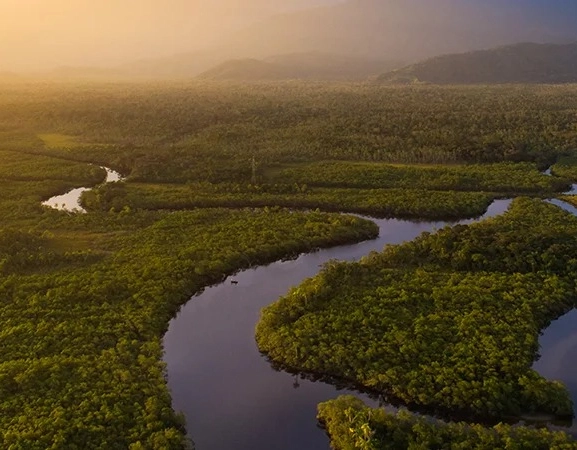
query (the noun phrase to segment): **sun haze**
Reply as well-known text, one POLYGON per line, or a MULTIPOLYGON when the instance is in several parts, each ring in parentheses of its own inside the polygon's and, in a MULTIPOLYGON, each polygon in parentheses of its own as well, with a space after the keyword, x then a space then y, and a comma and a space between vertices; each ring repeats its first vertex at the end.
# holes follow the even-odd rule
POLYGON ((300 53, 358 56, 379 60, 412 62, 433 56, 523 42, 562 42, 576 39, 573 22, 577 19, 577 6, 567 6, 566 2, 546 0, 328 0, 28 0, 0 0, 0 71, 45 71, 64 66, 126 70, 119 67, 137 62, 134 72, 156 74, 162 69, 169 75, 196 75, 219 63, 240 58, 264 58, 300 53), (142 65, 140 60, 154 60, 152 69, 142 65))
POLYGON ((63 65, 103 65, 120 63, 140 58, 164 55, 203 48, 223 35, 273 14, 315 4, 315 2, 298 0, 286 1, 272 0, 214 0, 208 1, 188 0, 0 0, 0 70, 37 70, 63 65))

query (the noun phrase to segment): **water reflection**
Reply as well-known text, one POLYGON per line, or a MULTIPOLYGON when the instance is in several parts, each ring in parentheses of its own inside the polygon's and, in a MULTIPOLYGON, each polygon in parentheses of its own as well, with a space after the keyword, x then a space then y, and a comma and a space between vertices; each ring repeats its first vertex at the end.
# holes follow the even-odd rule
POLYGON ((108 183, 122 181, 122 177, 120 173, 113 170, 105 167, 100 167, 105 170, 106 170, 107 175, 104 183, 108 183))
MULTIPOLYGON (((543 333, 539 340, 541 357, 534 363, 533 367, 539 374, 548 379, 561 381, 565 384, 572 398, 573 404, 577 406, 577 310, 573 310, 552 323, 543 333)), ((567 427, 562 429, 577 437, 577 425, 574 421, 572 424, 559 424, 567 427)))
POLYGON ((577 208, 574 206, 566 202, 556 199, 549 199, 548 202, 555 205, 568 212, 576 216, 577 216, 577 208))
MULTIPOLYGON (((86 213, 86 210, 81 205, 81 197, 82 193, 91 190, 91 188, 80 187, 82 188, 75 188, 64 194, 52 197, 46 201, 42 203, 42 205, 63 211, 75 213, 86 213)), ((122 180, 122 176, 117 172, 105 167, 100 167, 106 171, 106 180, 102 183, 108 183, 122 180)))
POLYGON ((63 211, 79 213, 86 213, 86 210, 80 205, 80 200, 82 193, 91 190, 88 188, 76 188, 62 195, 55 196, 42 203, 45 207, 46 206, 63 211))

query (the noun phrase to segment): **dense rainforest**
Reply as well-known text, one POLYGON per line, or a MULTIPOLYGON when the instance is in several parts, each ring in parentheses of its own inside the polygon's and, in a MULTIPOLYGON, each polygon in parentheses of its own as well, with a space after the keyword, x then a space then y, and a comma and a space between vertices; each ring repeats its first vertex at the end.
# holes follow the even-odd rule
POLYGON ((319 405, 319 418, 332 437, 334 448, 345 450, 451 449, 474 450, 513 449, 534 450, 572 450, 577 448, 577 444, 564 433, 535 428, 521 427, 499 424, 490 428, 479 425, 473 425, 462 422, 454 423, 435 422, 403 411, 396 413, 387 412, 383 409, 369 409, 359 400, 353 397, 344 396, 319 405))
MULTIPOLYGON (((241 268, 264 263, 312 249, 375 237, 378 229, 371 222, 352 217, 311 212, 298 214, 280 209, 274 211, 209 209, 178 212, 131 212, 72 215, 55 211, 34 211, 31 203, 19 217, 4 218, 0 238, 0 337, 2 344, 0 352, 0 447, 5 448, 60 448, 161 449, 186 447, 183 421, 173 412, 165 382, 161 343, 168 321, 192 294, 241 268)), ((24 194, 35 185, 26 182, 22 187, 20 202, 28 201, 24 194)), ((10 210, 13 200, 0 201, 0 210, 10 210)), ((63 177, 68 169, 64 164, 63 177)))
MULTIPOLYGON (((566 190, 575 173, 571 150, 577 147, 575 87, 391 87, 345 83, 274 83, 248 86, 199 82, 171 84, 4 84, 0 86, 0 299, 0 446, 8 448, 187 448, 183 418, 174 413, 166 384, 161 341, 169 320, 192 295, 238 270, 318 248, 375 238, 379 228, 368 220, 329 212, 360 212, 375 216, 419 218, 463 218, 481 215, 493 199, 520 195, 546 199, 566 190), (102 165, 121 171, 126 181, 103 185, 83 195, 88 214, 74 214, 41 206, 44 200, 78 186, 96 186, 106 178, 102 165), (558 160, 551 178, 538 172, 558 160)), ((474 227, 456 227, 374 255, 357 265, 333 264, 282 302, 290 312, 266 313, 257 337, 270 354, 278 343, 276 325, 289 327, 277 350, 307 370, 331 372, 389 392, 405 402, 484 414, 513 414, 526 409, 569 415, 573 412, 565 388, 527 370, 537 351, 537 331, 574 304, 571 277, 575 220, 537 199, 523 199, 505 217, 474 227), (487 309, 500 313, 496 337, 487 338, 487 309), (446 360, 434 361, 434 350, 444 338, 452 345, 446 360), (440 398, 437 389, 454 380, 456 384, 440 398), (356 340, 349 339, 351 327, 363 330, 356 340), (453 337, 460 336, 470 345, 459 345, 453 337), (452 376, 446 368, 452 364, 459 370, 452 376), (386 311, 394 312, 396 323, 387 318, 386 311), (498 338, 509 343, 500 349, 498 338)))
POLYGON ((387 394, 408 404, 465 412, 480 417, 543 413, 572 416, 573 407, 564 386, 546 381, 530 368, 537 355, 539 331, 553 320, 574 307, 574 275, 577 269, 577 219, 557 207, 540 201, 518 198, 505 215, 476 224, 446 228, 433 235, 424 234, 414 241, 398 246, 388 246, 382 254, 373 254, 358 263, 334 263, 265 310, 257 329, 258 346, 274 361, 302 371, 341 378, 387 394))
POLYGON ((20 150, 107 165, 138 181, 161 182, 250 182, 255 174, 257 182, 271 165, 329 160, 440 164, 531 161, 543 167, 555 161, 557 156, 577 146, 575 131, 575 90, 572 86, 558 87, 546 86, 390 87, 367 84, 287 82, 255 85, 210 83, 172 84, 5 85, 0 93, 0 136, 5 150, 20 150))

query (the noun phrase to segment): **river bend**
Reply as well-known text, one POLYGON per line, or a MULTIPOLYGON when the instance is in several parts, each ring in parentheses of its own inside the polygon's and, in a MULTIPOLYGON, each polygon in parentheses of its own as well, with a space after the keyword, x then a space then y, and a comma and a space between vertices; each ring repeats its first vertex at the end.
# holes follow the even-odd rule
MULTIPOLYGON (((323 382, 314 382, 280 371, 275 371, 258 350, 254 338, 254 331, 261 309, 288 292, 290 288, 317 274, 323 264, 332 259, 355 261, 373 251, 381 251, 386 244, 396 244, 412 240, 424 232, 433 232, 447 225, 468 224, 505 213, 512 200, 495 200, 482 217, 455 222, 416 222, 394 219, 372 219, 380 228, 379 239, 327 249, 303 255, 293 260, 279 262, 243 271, 193 297, 172 321, 164 338, 165 359, 174 409, 185 414, 189 434, 193 437, 198 450, 329 450, 329 438, 316 424, 316 404, 346 393, 351 393, 376 407, 376 401, 361 393, 347 391, 323 382)), ((541 357, 533 366, 545 378, 564 381, 577 405, 577 310, 573 310, 552 324, 540 337, 541 357)), ((91 189, 82 187, 48 199, 43 205, 70 212, 85 213, 80 203, 82 193, 91 189)), ((554 204, 577 216, 577 208, 559 200, 549 200, 554 204)), ((122 175, 103 166, 107 174, 105 183, 119 181, 122 175)), ((567 430, 577 435, 577 425, 567 430)), ((566 194, 577 194, 576 185, 566 194)))
MULTIPOLYGON (((198 450, 296 450, 316 450, 329 448, 329 441, 323 430, 317 427, 316 414, 317 404, 348 392, 326 383, 304 380, 284 372, 276 372, 258 350, 253 336, 261 309, 287 293, 289 289, 319 272, 321 265, 332 259, 351 261, 357 260, 373 251, 381 251, 386 244, 395 244, 412 240, 424 232, 432 232, 450 223, 444 222, 415 222, 393 219, 382 220, 370 219, 379 225, 380 235, 378 239, 357 244, 337 247, 303 255, 294 260, 280 262, 243 271, 219 284, 208 288, 188 302, 171 322, 164 343, 169 385, 175 410, 184 413, 188 425, 187 429, 198 450), (239 283, 231 285, 231 279, 239 283)), ((481 218, 452 223, 470 223, 501 214, 507 210, 511 200, 496 200, 481 218)), ((354 393, 369 403, 376 403, 364 395, 354 393)))

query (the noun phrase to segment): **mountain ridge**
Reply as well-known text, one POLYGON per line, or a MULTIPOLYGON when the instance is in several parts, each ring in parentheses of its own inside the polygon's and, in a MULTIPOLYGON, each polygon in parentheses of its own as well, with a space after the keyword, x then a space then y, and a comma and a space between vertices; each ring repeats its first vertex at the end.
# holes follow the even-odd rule
MULTIPOLYGON (((229 60, 255 59, 271 63, 271 56, 309 53, 351 55, 367 60, 416 62, 442 54, 452 54, 523 42, 557 42, 577 39, 577 31, 571 24, 577 21, 577 7, 551 8, 545 0, 503 2, 495 0, 477 1, 465 0, 349 0, 330 5, 319 6, 271 16, 235 32, 224 35, 217 41, 205 42, 190 42, 191 51, 164 57, 143 59, 108 68, 111 77, 175 79, 195 77, 229 60), (560 15, 568 25, 560 26, 560 15)), ((74 76, 85 76, 80 69, 74 76)))
POLYGON ((437 56, 379 76, 377 80, 382 82, 397 83, 410 83, 421 82, 435 84, 464 84, 547 83, 556 84, 577 82, 577 42, 566 44, 544 44, 527 42, 512 45, 495 47, 491 49, 437 56))
MULTIPOLYGON (((221 41, 220 45, 234 50, 236 56, 263 58, 269 55, 315 51, 326 53, 339 53, 390 60, 416 61, 441 54, 474 50, 524 41, 543 42, 566 38, 566 30, 554 29, 544 20, 522 7, 508 7, 491 4, 478 4, 461 0, 438 0, 434 2, 422 0, 351 0, 334 5, 321 7, 275 16, 246 28, 221 41)), ((573 29, 571 34, 577 38, 573 29)))
POLYGON ((375 77, 384 71, 403 66, 400 62, 374 60, 367 58, 345 55, 328 54, 315 52, 275 55, 262 59, 249 58, 229 60, 215 66, 199 75, 199 79, 249 81, 297 79, 312 80, 347 80, 354 81, 365 80, 371 76, 375 77))

